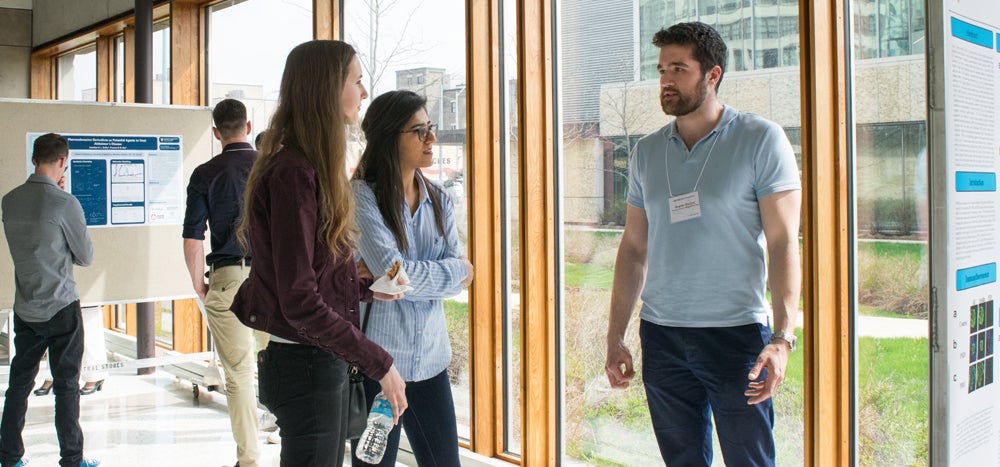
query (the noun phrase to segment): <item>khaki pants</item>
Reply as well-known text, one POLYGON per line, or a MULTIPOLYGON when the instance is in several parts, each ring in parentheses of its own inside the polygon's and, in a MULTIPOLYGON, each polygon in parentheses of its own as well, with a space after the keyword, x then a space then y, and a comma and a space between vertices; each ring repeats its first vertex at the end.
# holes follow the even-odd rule
POLYGON ((267 334, 258 333, 243 325, 229 309, 237 291, 249 275, 250 266, 236 265, 213 269, 209 275, 209 290, 206 295, 205 305, 207 322, 213 337, 216 349, 225 372, 227 403, 233 435, 237 445, 237 458, 241 467, 256 467, 259 455, 257 405, 257 399, 254 386, 254 372, 256 368, 255 340, 266 342, 267 334))

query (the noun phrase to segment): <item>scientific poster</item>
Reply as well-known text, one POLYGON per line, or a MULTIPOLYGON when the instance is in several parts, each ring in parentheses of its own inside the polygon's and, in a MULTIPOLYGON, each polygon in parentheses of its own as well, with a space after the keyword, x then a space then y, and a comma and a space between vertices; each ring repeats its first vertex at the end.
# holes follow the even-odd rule
POLYGON ((943 388, 945 420, 932 421, 947 428, 947 436, 932 443, 938 451, 934 457, 949 465, 976 466, 999 466, 1000 462, 1000 385, 996 380, 998 325, 996 300, 1000 299, 996 266, 1000 258, 1000 223, 997 218, 1000 204, 997 188, 997 175, 1000 170, 1000 8, 995 0, 947 0, 943 9, 943 41, 939 58, 943 58, 943 69, 934 79, 943 79, 944 94, 943 107, 945 162, 947 177, 947 208, 943 213, 947 218, 947 301, 937 305, 938 313, 946 313, 946 319, 938 319, 938 348, 946 354, 947 371, 937 371, 938 377, 947 376, 948 382, 935 387, 943 388))
MULTIPOLYGON (((184 189, 182 137, 173 135, 62 134, 69 142, 69 156, 65 177, 65 189, 78 198, 83 208, 88 227, 108 227, 154 225, 177 225, 183 222, 184 208, 184 189)), ((32 145, 40 133, 27 133, 27 167, 29 175, 35 170, 31 162, 32 145)))

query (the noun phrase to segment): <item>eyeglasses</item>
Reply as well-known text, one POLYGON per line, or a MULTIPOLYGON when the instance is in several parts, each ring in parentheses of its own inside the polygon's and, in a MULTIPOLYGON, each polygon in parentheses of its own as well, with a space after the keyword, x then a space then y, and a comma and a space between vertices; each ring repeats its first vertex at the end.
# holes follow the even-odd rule
POLYGON ((426 142, 428 138, 431 133, 436 133, 437 125, 435 124, 431 124, 419 127, 408 130, 404 130, 399 133, 415 133, 420 141, 426 142))

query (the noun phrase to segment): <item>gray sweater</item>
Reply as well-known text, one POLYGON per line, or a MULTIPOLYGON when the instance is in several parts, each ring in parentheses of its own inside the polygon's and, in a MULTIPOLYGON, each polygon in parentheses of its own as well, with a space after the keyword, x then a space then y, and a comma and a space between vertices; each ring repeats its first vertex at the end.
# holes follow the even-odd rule
POLYGON ((25 183, 9 192, 2 200, 2 222, 13 262, 15 275, 15 290, 14 311, 19 318, 27 322, 47 322, 60 310, 79 298, 73 274, 73 264, 88 266, 93 258, 93 249, 80 203, 74 196, 62 190, 47 175, 31 174, 25 183))

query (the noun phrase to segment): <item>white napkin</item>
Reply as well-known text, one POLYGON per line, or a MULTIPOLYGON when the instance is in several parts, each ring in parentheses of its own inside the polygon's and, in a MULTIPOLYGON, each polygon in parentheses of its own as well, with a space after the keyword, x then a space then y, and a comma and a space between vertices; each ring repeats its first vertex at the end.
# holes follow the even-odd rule
POLYGON ((414 289, 408 285, 400 285, 399 282, 401 278, 408 284, 409 280, 407 275, 401 264, 399 270, 394 280, 389 278, 388 271, 377 280, 369 287, 371 291, 389 294, 397 294, 407 292, 414 289))

